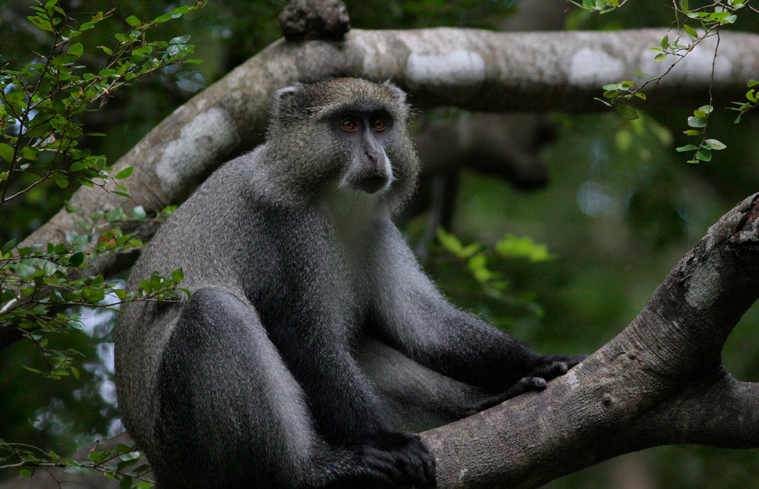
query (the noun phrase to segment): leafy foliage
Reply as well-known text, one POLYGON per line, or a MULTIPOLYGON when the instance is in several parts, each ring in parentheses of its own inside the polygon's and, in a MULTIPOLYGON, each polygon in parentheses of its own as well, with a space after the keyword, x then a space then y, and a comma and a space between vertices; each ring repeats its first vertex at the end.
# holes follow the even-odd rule
MULTIPOLYGON (((647 97, 643 91, 650 84, 657 84, 669 74, 673 69, 678 64, 702 42, 706 39, 716 36, 717 41, 713 56, 715 61, 712 65, 712 76, 718 53, 720 28, 735 23, 738 18, 737 11, 749 6, 749 0, 730 0, 714 2, 704 6, 691 7, 689 0, 680 0, 674 3, 677 29, 673 38, 667 35, 662 38, 659 45, 650 48, 658 52, 653 59, 657 63, 663 62, 671 56, 677 59, 658 77, 641 71, 634 74, 647 78, 646 82, 640 85, 628 80, 603 86, 603 99, 596 99, 610 107, 615 107, 626 119, 633 120, 638 118, 638 112, 630 103, 637 99, 645 101, 647 97)), ((687 163, 709 162, 712 158, 711 152, 725 149, 727 145, 716 139, 707 139, 706 132, 709 117, 713 110, 711 90, 709 96, 709 104, 696 109, 687 120, 688 129, 682 132, 687 136, 700 138, 699 143, 679 146, 676 151, 692 153, 687 163)), ((750 89, 746 94, 747 102, 732 102, 736 106, 729 109, 740 112, 735 122, 739 122, 743 114, 757 105, 754 87, 758 82, 751 80, 747 83, 750 89)), ((588 11, 608 12, 621 4, 597 0, 585 0, 582 5, 572 2, 588 11)))
MULTIPOLYGON (((116 34, 113 46, 97 46, 105 56, 103 68, 92 70, 84 63, 85 45, 75 40, 113 15, 114 10, 96 13, 90 21, 75 25, 56 0, 38 1, 27 19, 40 30, 52 34, 50 51, 17 70, 4 65, 0 71, 0 208, 52 179, 59 188, 66 188, 73 182, 78 185, 95 186, 128 198, 127 187, 119 182, 131 176, 132 168, 121 169, 114 176, 103 155, 95 155, 79 144, 85 133, 78 118, 86 111, 103 107, 114 92, 140 77, 181 62, 196 62, 184 58, 194 50, 187 35, 164 41, 148 41, 148 29, 202 7, 203 3, 180 7, 145 23, 133 15, 126 18, 129 30, 116 34)), ((135 232, 138 226, 149 221, 165 219, 172 211, 171 207, 150 219, 139 205, 127 212, 118 208, 86 215, 67 203, 66 210, 77 216, 79 229, 68 234, 63 241, 20 246, 13 240, 5 243, 0 252, 0 335, 7 342, 21 338, 30 342, 43 360, 44 369, 24 364, 26 370, 56 381, 69 376, 79 380, 80 374, 77 359, 84 356, 79 350, 50 340, 82 330, 78 307, 83 306, 116 310, 122 303, 139 300, 175 301, 188 291, 179 287, 184 273, 177 269, 166 279, 155 272, 134 291, 128 293, 101 274, 93 275, 89 268, 96 262, 139 250, 144 245, 135 232)), ((0 441, 0 468, 18 468, 26 477, 37 467, 65 467, 66 471, 98 472, 121 481, 121 487, 151 487, 150 483, 140 479, 147 466, 128 471, 140 458, 130 447, 117 447, 114 451, 92 452, 87 463, 63 459, 54 453, 30 446, 0 441)), ((91 137, 105 134, 86 134, 91 137)))
POLYGON ((518 237, 508 234, 498 241, 492 249, 487 249, 477 242, 463 245, 457 237, 439 227, 437 234, 440 249, 456 259, 459 266, 463 265, 470 276, 480 287, 482 293, 508 311, 510 317, 492 317, 496 324, 504 325, 510 322, 514 316, 531 316, 539 319, 543 314, 542 308, 534 301, 533 295, 517 292, 506 278, 501 265, 503 260, 526 259, 533 263, 553 260, 556 256, 549 253, 545 245, 538 244, 528 237, 518 237))
MULTIPOLYGON (((167 41, 147 41, 146 33, 152 26, 176 18, 200 6, 178 8, 151 21, 142 22, 132 15, 126 19, 131 28, 127 32, 116 34, 116 42, 112 47, 98 46, 108 57, 102 69, 91 72, 82 63, 84 45, 74 40, 112 15, 113 11, 96 13, 91 20, 77 27, 73 26, 56 0, 49 0, 44 4, 39 0, 28 19, 37 27, 53 34, 52 46, 48 54, 18 70, 3 68, 0 72, 0 155, 0 207, 49 179, 54 180, 59 187, 66 188, 72 180, 82 185, 106 187, 111 178, 104 157, 90 154, 90 150, 79 148, 78 140, 84 135, 81 125, 75 118, 96 103, 101 107, 107 103, 112 93, 137 78, 182 60, 195 49, 187 43, 189 35, 167 41), (35 174, 36 178, 29 184, 10 192, 20 173, 35 174)), ((127 196, 125 186, 118 184, 115 193, 127 196)), ((129 176, 129 170, 123 170, 114 177, 118 180, 129 176)), ((88 134, 95 137, 103 134, 88 134)))
POLYGON ((14 443, 8 443, 0 439, 0 465, 0 469, 7 468, 17 468, 21 477, 30 478, 35 470, 57 467, 64 469, 64 473, 92 475, 99 474, 105 477, 119 481, 120 488, 127 489, 132 488, 145 489, 155 486, 147 476, 151 470, 135 447, 119 444, 114 449, 97 450, 97 444, 88 454, 87 460, 78 460, 62 457, 53 451, 45 451, 29 445, 14 443))

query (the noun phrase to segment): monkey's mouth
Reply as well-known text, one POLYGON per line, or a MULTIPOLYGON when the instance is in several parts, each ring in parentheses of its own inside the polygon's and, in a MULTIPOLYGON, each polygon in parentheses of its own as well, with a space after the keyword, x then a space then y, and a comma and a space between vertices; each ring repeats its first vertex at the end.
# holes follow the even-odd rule
POLYGON ((370 194, 372 194, 382 189, 388 184, 389 180, 387 176, 381 175, 377 175, 373 176, 370 176, 362 179, 354 185, 359 189, 370 194))
POLYGON ((372 173, 365 173, 361 175, 358 175, 354 178, 349 178, 346 182, 351 188, 371 194, 373 194, 385 188, 389 185, 390 179, 389 175, 383 172, 374 172, 372 173))

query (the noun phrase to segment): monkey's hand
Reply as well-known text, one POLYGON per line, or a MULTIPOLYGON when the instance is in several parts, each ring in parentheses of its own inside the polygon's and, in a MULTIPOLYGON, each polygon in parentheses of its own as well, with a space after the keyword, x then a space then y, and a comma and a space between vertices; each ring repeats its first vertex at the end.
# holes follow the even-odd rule
POLYGON ((432 456, 417 434, 405 432, 382 432, 366 437, 360 448, 363 462, 369 470, 384 482, 393 486, 403 486, 412 485, 419 488, 432 488, 436 486, 435 462, 432 456))
POLYGON ((524 377, 540 377, 547 381, 565 374, 568 370, 584 360, 588 355, 552 355, 540 357, 532 366, 531 371, 524 377))
POLYGON ((502 393, 486 400, 489 405, 483 407, 489 407, 529 391, 541 391, 545 389, 548 381, 565 374, 570 369, 585 359, 588 355, 552 355, 538 358, 531 367, 529 373, 505 389, 502 393))

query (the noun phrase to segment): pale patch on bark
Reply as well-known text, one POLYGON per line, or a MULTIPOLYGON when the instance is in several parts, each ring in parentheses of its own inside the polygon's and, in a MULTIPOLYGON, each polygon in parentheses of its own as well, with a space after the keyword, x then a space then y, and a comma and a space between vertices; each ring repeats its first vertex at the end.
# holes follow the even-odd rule
POLYGON ((569 79, 571 83, 580 84, 602 84, 620 80, 624 75, 624 63, 617 58, 613 57, 601 49, 581 48, 572 56, 569 67, 569 79))
POLYGON ((476 52, 461 50, 457 50, 446 54, 427 54, 411 53, 408 58, 406 69, 407 79, 410 86, 417 86, 423 84, 433 85, 438 84, 451 84, 472 85, 481 83, 485 80, 486 70, 486 64, 482 57, 476 52))
MULTIPOLYGON (((685 295, 686 302, 692 307, 698 309, 704 309, 712 305, 722 292, 721 277, 719 272, 720 264, 710 260, 698 267, 693 271, 693 275, 689 278, 685 295)), ((715 256, 714 261, 719 261, 715 256)))
POLYGON ((580 384, 576 374, 574 370, 570 370, 564 377, 570 388, 573 391, 579 387, 580 387, 580 384))
POLYGON ((176 192, 188 179, 192 179, 205 164, 210 159, 219 154, 225 154, 233 148, 238 138, 235 123, 226 111, 218 107, 214 107, 207 111, 200 113, 190 122, 181 129, 179 138, 167 144, 161 159, 156 166, 156 173, 159 179, 163 191, 170 194, 176 192))

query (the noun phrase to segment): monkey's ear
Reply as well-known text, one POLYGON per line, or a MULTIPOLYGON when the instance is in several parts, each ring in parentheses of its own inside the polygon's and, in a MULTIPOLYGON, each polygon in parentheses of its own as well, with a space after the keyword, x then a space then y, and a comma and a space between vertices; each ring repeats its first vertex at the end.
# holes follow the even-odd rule
POLYGON ((401 104, 406 104, 406 93, 396 85, 392 82, 390 80, 386 80, 382 85, 394 94, 398 99, 401 104))
POLYGON ((274 118, 290 113, 300 105, 300 100, 304 92, 304 86, 299 83, 298 84, 278 90, 274 95, 271 108, 271 116, 274 118))

